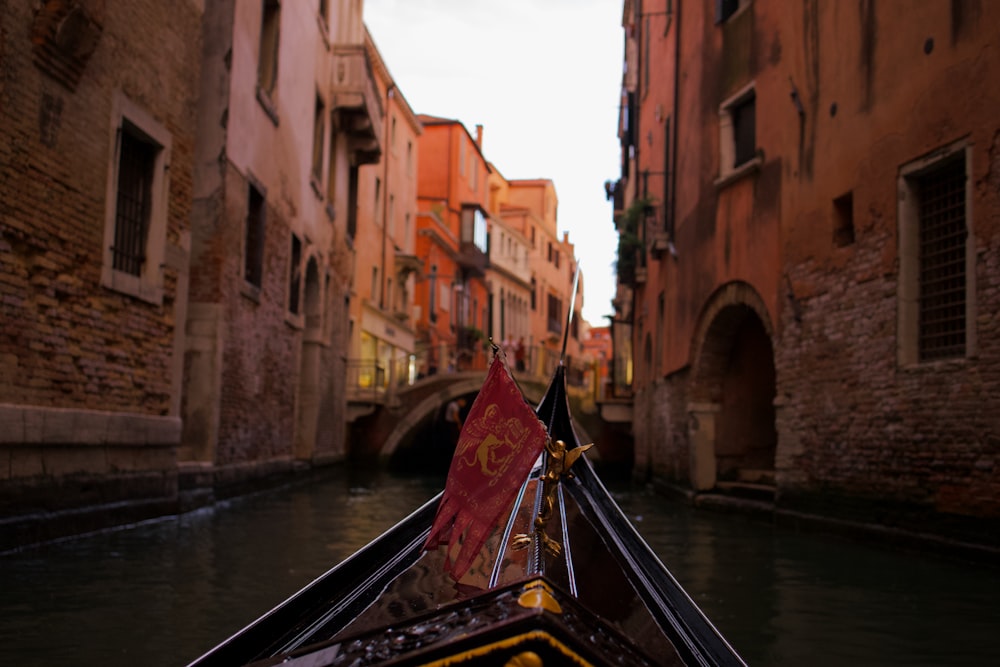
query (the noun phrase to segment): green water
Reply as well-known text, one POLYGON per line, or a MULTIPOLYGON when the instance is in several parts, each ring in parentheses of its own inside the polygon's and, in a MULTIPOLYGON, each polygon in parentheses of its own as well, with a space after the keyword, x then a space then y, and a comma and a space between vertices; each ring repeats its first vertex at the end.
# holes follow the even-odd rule
MULTIPOLYGON (((320 481, 230 501, 197 512, 0 557, 0 665, 125 665, 172 666, 186 664, 278 603, 415 509, 441 489, 443 479, 356 474, 344 469, 320 481)), ((745 517, 692 510, 643 490, 620 487, 615 492, 620 504, 695 601, 751 665, 992 665, 1000 651, 1000 572, 988 568, 781 528, 745 517)))

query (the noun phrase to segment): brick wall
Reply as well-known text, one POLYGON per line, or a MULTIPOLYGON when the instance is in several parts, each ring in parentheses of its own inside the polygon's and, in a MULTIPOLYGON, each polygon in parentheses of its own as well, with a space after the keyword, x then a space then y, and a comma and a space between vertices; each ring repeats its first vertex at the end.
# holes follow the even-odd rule
POLYGON ((172 132, 167 243, 177 247, 184 246, 188 225, 192 164, 194 83, 198 72, 199 13, 190 7, 172 8, 151 1, 131 3, 96 17, 104 23, 97 46, 73 91, 32 64, 31 31, 37 2, 5 2, 3 13, 3 84, 0 119, 5 137, 0 144, 0 254, 0 315, 4 334, 0 339, 0 403, 134 411, 165 416, 171 409, 173 347, 178 266, 165 266, 163 304, 148 304, 100 286, 106 187, 112 134, 111 102, 118 89, 172 132))

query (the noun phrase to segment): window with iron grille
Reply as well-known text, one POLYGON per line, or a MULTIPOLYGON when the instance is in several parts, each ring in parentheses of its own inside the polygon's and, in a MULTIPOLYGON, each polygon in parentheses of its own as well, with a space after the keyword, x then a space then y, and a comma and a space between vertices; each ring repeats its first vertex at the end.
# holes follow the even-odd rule
POLYGON ((249 189, 245 237, 244 277, 247 282, 259 288, 262 283, 266 208, 264 195, 256 188, 251 185, 249 189))
POLYGON ((121 132, 118 171, 118 185, 116 199, 114 241, 112 249, 113 269, 135 276, 141 276, 146 259, 146 249, 151 213, 152 186, 158 146, 140 138, 134 130, 125 124, 121 132))
POLYGON ((101 283, 103 287, 154 304, 162 303, 164 295, 164 268, 167 264, 167 230, 171 212, 169 168, 172 149, 172 134, 143 107, 133 102, 121 92, 115 92, 111 98, 112 116, 106 178, 107 190, 103 220, 101 283))
POLYGON ((964 356, 966 349, 966 179, 964 155, 960 155, 913 179, 917 194, 919 217, 919 287, 918 294, 919 328, 918 347, 920 361, 964 356))

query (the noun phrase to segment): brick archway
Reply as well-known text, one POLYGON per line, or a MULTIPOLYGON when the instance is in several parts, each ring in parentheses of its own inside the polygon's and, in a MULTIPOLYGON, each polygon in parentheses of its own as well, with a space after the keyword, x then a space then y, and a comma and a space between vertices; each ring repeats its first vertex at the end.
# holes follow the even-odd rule
POLYGON ((733 282, 717 290, 707 303, 692 342, 691 358, 692 368, 688 407, 692 486, 697 490, 707 490, 715 487, 719 481, 745 481, 749 478, 773 475, 777 439, 774 414, 775 376, 771 319, 760 295, 747 283, 733 282))

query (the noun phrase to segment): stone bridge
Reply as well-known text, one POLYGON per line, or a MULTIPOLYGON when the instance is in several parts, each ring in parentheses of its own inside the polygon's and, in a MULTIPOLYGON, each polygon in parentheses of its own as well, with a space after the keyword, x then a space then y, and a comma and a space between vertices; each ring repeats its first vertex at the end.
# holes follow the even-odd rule
MULTIPOLYGON (((420 452, 428 452, 437 447, 444 431, 443 412, 448 403, 454 399, 465 398, 467 403, 466 410, 472 404, 485 379, 485 371, 478 370, 433 375, 401 388, 386 396, 382 402, 369 406, 365 414, 353 420, 348 438, 348 450, 352 459, 390 463, 408 450, 417 452, 403 459, 416 464, 428 463, 420 452)), ((586 391, 570 387, 569 392, 576 431, 581 441, 592 442, 588 432, 595 431, 602 434, 615 427, 603 421, 594 409, 587 409, 586 391)), ((528 402, 533 406, 538 404, 548 386, 550 377, 519 375, 516 379, 528 402)), ((613 436, 612 448, 622 454, 622 435, 620 431, 613 436)), ((607 445, 598 444, 598 456, 612 454, 607 445)), ((628 441, 628 456, 631 457, 631 437, 628 441)), ((611 460, 623 457, 614 455, 604 457, 611 460)))

